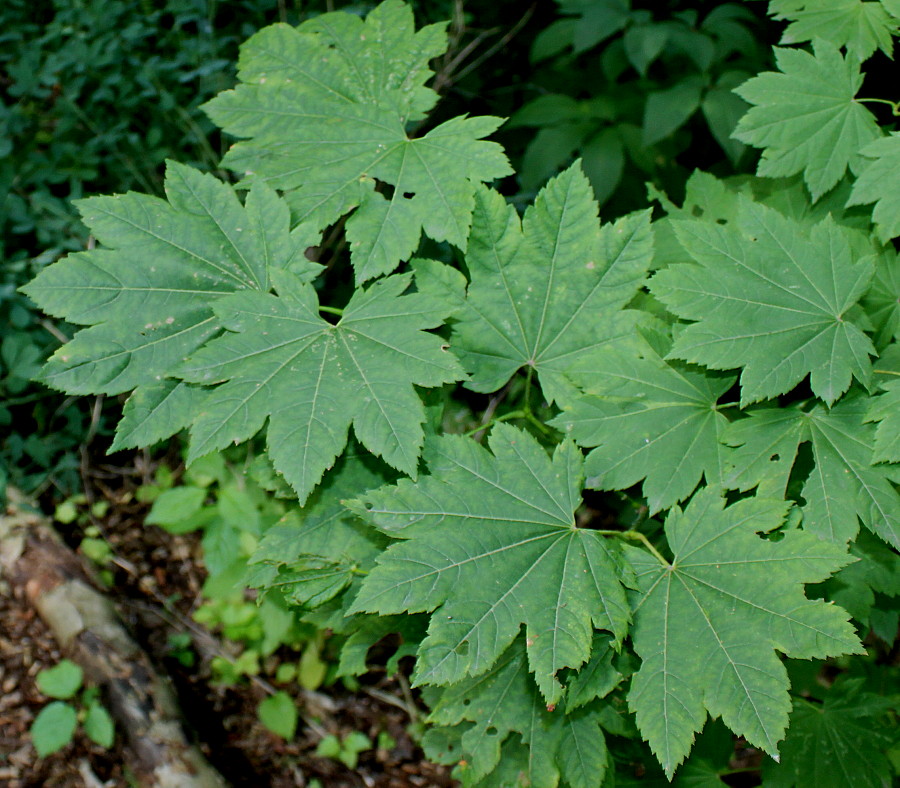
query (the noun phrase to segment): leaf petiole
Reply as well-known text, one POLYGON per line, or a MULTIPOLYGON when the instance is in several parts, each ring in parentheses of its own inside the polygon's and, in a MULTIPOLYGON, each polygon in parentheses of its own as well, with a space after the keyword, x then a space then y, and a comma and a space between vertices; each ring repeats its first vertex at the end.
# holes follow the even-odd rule
POLYGON ((896 102, 885 99, 877 98, 856 98, 855 100, 859 102, 870 103, 878 103, 885 104, 891 107, 892 115, 896 117, 900 115, 900 102, 896 102))
POLYGON ((526 414, 532 414, 530 403, 532 383, 535 366, 529 365, 527 366, 524 395, 524 402, 523 409, 526 414))
POLYGON ((523 410, 515 410, 497 417, 493 418, 482 424, 463 433, 466 436, 487 430, 495 424, 514 419, 527 418, 527 413, 523 410))
POLYGON ((319 311, 337 315, 340 316, 343 314, 343 310, 339 308, 332 307, 324 305, 319 305, 319 311))
POLYGON ((523 408, 522 409, 524 419, 529 422, 542 434, 547 437, 554 438, 554 432, 542 421, 536 416, 531 406, 531 395, 533 379, 535 368, 532 364, 528 364, 526 373, 523 408))
POLYGON ((671 565, 652 544, 646 536, 638 531, 630 530, 626 531, 610 530, 598 530, 595 532, 602 535, 626 539, 632 541, 638 541, 642 543, 650 553, 660 561, 665 566, 671 565))
POLYGON ((553 431, 530 411, 525 411, 525 419, 538 429, 543 435, 549 438, 554 438, 555 436, 553 431))

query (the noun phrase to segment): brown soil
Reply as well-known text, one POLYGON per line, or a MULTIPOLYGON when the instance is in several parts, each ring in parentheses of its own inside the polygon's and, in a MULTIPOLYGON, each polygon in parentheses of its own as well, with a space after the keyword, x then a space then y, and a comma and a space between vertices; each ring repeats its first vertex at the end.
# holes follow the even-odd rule
MULTIPOLYGON (((407 730, 412 716, 419 715, 403 677, 385 677, 383 669, 362 677, 360 690, 352 693, 338 686, 307 692, 296 686, 278 686, 294 695, 302 717, 295 740, 287 742, 267 730, 257 719, 257 706, 273 688, 265 678, 228 687, 210 683, 209 660, 217 654, 234 654, 234 646, 191 620, 205 575, 197 536, 176 536, 142 522, 148 508, 134 498, 138 485, 150 481, 155 464, 147 454, 136 454, 111 465, 106 458, 82 463, 88 501, 108 500, 108 515, 93 522, 113 549, 113 583, 108 592, 137 639, 163 671, 172 677, 190 732, 213 765, 237 787, 305 788, 316 778, 324 788, 404 788, 411 786, 446 788, 453 785, 447 770, 427 763, 407 730), (316 745, 324 734, 343 736, 352 731, 363 732, 374 742, 383 731, 397 743, 389 750, 375 749, 361 753, 357 767, 352 771, 339 762, 315 756, 316 745), (170 655, 169 637, 187 632, 200 659, 189 669, 170 655)), ((81 732, 61 751, 42 759, 37 757, 27 732, 36 714, 48 701, 35 686, 34 676, 63 657, 48 630, 25 599, 16 598, 0 584, 0 788, 52 787, 61 788, 128 788, 127 757, 119 736, 111 751, 94 745, 81 732)), ((83 535, 83 526, 57 526, 70 545, 77 548, 83 535)))

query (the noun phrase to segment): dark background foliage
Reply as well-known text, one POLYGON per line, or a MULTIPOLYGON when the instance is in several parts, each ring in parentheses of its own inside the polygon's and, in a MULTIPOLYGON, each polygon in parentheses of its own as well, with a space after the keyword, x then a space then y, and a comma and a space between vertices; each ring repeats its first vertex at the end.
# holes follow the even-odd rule
MULTIPOLYGON (((104 454, 121 407, 116 399, 66 397, 29 381, 46 357, 71 335, 72 328, 41 314, 17 288, 64 254, 89 247, 92 242, 71 201, 84 196, 137 190, 161 195, 164 160, 171 159, 229 178, 218 162, 230 143, 205 115, 200 105, 234 84, 239 44, 263 26, 279 21, 295 23, 327 10, 342 9, 365 15, 376 2, 276 0, 5 0, 0 6, 0 461, 0 498, 9 481, 51 506, 80 492, 90 460, 104 454)), ((754 172, 757 154, 728 136, 746 106, 730 89, 771 65, 771 50, 784 27, 765 17, 766 3, 705 0, 524 0, 411 0, 419 25, 449 19, 450 51, 434 63, 435 86, 445 98, 416 134, 462 113, 502 115, 511 119, 494 137, 506 148, 516 172, 499 186, 518 205, 528 204, 545 181, 580 156, 605 218, 648 205, 648 183, 680 202, 688 175, 697 167, 723 177, 754 172)), ((213 547, 237 550, 241 530, 204 497, 209 484, 188 478, 208 511, 219 511, 223 525, 207 527, 201 544, 214 575, 213 547)), ((146 513, 137 509, 174 485, 165 467, 134 494, 135 512, 120 515, 135 522, 146 513)), ((883 54, 876 54, 868 71, 886 84, 865 86, 870 95, 894 95, 883 54)), ((320 252, 323 263, 347 253, 340 224, 330 231, 320 252)), ((730 750, 731 736, 722 728, 704 734, 697 752, 730 750)), ((143 545, 129 529, 116 550, 135 549, 132 564, 148 577, 140 555, 143 545)), ((224 596, 203 622, 212 627, 239 605, 224 596)), ((794 686, 814 685, 807 663, 791 662, 794 686)), ((82 551, 103 541, 73 528, 82 551)), ((349 287, 338 272, 323 279, 328 287, 349 287)), ((150 550, 155 557, 152 572, 167 572, 167 562, 150 550)), ((268 517, 267 503, 251 500, 239 515, 256 506, 268 517)), ((222 468, 215 483, 225 490, 232 480, 222 468)), ((231 633, 237 641, 250 642, 246 633, 231 633)), ((890 110, 873 107, 887 123, 890 110)), ((743 779, 736 768, 731 785, 743 779)))

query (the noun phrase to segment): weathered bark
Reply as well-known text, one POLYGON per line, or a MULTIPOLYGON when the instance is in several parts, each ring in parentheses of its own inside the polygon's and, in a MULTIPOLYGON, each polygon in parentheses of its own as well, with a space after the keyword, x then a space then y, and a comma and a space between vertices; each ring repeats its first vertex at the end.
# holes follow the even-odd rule
POLYGON ((8 511, 0 517, 0 573, 11 586, 22 590, 47 624, 67 656, 81 666, 88 678, 102 688, 105 703, 120 729, 125 732, 133 762, 128 764, 145 788, 222 788, 227 783, 207 762, 197 748, 188 743, 183 731, 174 696, 168 683, 156 673, 148 657, 130 637, 110 600, 97 590, 91 582, 79 558, 60 540, 47 519, 34 512, 15 491, 10 490, 8 511))

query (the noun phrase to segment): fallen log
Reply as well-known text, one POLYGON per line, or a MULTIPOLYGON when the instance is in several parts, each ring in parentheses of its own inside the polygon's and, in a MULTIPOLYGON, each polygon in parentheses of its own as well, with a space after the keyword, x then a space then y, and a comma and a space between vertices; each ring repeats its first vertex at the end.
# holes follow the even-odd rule
POLYGON ((0 573, 10 586, 24 594, 45 621, 67 656, 82 667, 87 678, 101 688, 107 709, 126 736, 127 749, 134 761, 128 764, 142 788, 224 788, 226 782, 186 738, 173 693, 167 681, 156 672, 147 654, 132 640, 110 600, 92 583, 80 558, 63 543, 46 518, 35 511, 16 490, 9 490, 7 511, 0 515, 0 573))

